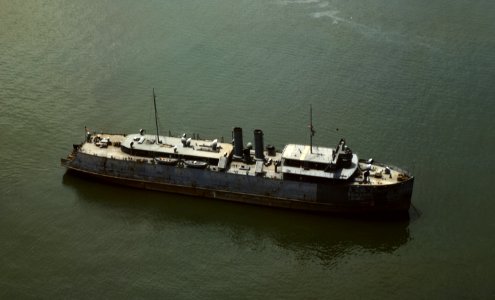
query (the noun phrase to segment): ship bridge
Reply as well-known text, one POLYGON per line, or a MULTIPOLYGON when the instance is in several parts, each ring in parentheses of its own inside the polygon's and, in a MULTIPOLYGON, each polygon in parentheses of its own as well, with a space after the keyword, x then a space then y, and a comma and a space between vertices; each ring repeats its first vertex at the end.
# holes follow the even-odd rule
POLYGON ((307 177, 327 179, 335 179, 346 180, 353 176, 358 167, 358 156, 352 152, 345 144, 345 140, 341 140, 336 149, 332 148, 320 147, 306 145, 292 144, 287 144, 282 153, 282 172, 285 178, 300 178, 307 177))

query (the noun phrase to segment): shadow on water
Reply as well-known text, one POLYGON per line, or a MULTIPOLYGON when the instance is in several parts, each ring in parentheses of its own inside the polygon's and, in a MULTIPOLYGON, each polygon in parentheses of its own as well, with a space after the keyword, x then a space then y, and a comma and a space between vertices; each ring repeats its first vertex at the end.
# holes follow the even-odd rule
POLYGON ((366 220, 332 217, 272 208, 248 205, 180 195, 136 189, 106 184, 92 179, 82 178, 67 172, 63 177, 63 184, 76 192, 80 201, 78 203, 92 210, 97 209, 94 213, 103 213, 110 218, 125 218, 128 223, 147 221, 157 231, 169 226, 196 226, 202 230, 209 227, 227 234, 234 244, 240 247, 246 247, 260 251, 266 239, 277 246, 294 253, 297 258, 303 260, 316 258, 326 265, 332 265, 335 259, 356 251, 363 251, 371 253, 391 253, 407 243, 410 239, 409 228, 409 220, 366 220))

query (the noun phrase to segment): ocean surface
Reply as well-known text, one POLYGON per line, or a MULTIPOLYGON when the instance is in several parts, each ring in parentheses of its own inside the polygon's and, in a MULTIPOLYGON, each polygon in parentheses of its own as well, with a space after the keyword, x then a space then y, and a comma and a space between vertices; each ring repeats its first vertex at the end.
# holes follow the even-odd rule
POLYGON ((495 299, 495 12, 495 1, 429 0, 406 1, 278 0, 185 0, 123 1, 0 0, 0 299, 120 299, 124 298, 185 299, 453 299, 495 299), (99 132, 136 132, 141 128, 154 129, 152 88, 157 95, 160 130, 165 134, 195 133, 208 138, 230 137, 232 127, 241 126, 247 134, 257 127, 263 129, 266 142, 280 148, 287 143, 308 143, 309 105, 313 106, 314 144, 334 147, 342 136, 359 156, 391 163, 409 169, 416 177, 409 221, 361 220, 321 216, 113 186, 65 174, 60 162, 84 136, 84 126, 99 132))

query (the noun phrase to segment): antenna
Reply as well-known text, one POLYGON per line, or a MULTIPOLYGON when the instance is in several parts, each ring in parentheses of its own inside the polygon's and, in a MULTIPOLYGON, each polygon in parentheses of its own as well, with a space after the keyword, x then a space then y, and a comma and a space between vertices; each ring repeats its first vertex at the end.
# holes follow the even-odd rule
POLYGON ((312 143, 312 139, 315 134, 315 132, 312 122, 312 106, 310 103, 310 123, 309 127, 310 131, 310 152, 312 155, 312 147, 313 149, 312 143))
POLYGON ((161 143, 159 139, 158 125, 157 116, 156 99, 156 94, 155 96, 154 87, 153 90, 153 97, 154 105, 155 119, 156 129, 157 143, 159 144, 161 143))

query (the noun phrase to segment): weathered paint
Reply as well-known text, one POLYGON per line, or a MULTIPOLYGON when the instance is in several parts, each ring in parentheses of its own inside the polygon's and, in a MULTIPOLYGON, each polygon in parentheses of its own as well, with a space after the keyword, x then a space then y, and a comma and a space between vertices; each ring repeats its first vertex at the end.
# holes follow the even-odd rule
POLYGON ((391 185, 382 186, 362 184, 350 184, 344 183, 332 184, 314 183, 245 175, 214 171, 155 164, 151 160, 135 161, 116 159, 76 152, 74 158, 62 160, 63 165, 72 170, 108 181, 134 187, 240 202, 261 205, 319 212, 348 213, 392 212, 405 212, 409 209, 413 183, 413 178, 391 185))

